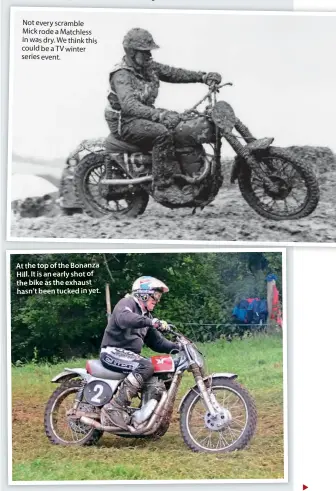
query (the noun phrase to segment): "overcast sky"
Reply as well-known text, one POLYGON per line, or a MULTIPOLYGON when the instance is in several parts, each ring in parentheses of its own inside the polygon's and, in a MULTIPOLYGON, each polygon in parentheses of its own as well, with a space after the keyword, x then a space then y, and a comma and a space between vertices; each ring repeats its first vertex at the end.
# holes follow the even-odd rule
MULTIPOLYGON (((273 136, 277 145, 282 146, 306 144, 328 146, 336 151, 335 125, 336 103, 336 67, 334 54, 336 43, 336 15, 314 16, 253 13, 249 15, 223 12, 175 13, 146 12, 86 11, 73 11, 65 9, 61 11, 16 12, 14 17, 13 52, 12 151, 24 157, 49 158, 64 158, 84 138, 107 136, 108 130, 104 119, 109 71, 122 57, 122 38, 131 27, 140 27, 150 30, 160 49, 154 52, 156 61, 190 69, 221 72, 224 81, 232 81, 235 86, 222 89, 221 98, 231 103, 237 115, 257 137, 273 136), (62 61, 33 61, 21 60, 22 18, 36 20, 82 20, 85 24, 84 29, 91 29, 99 44, 87 46, 86 54, 62 54, 62 61)), ((206 93, 205 85, 175 85, 162 83, 156 106, 182 111, 190 107, 206 93)))

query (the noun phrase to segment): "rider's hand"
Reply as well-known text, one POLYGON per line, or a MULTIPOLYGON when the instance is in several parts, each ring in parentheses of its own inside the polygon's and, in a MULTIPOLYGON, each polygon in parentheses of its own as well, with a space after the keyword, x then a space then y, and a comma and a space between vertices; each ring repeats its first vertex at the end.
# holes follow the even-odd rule
POLYGON ((160 116, 160 122, 166 126, 167 128, 172 129, 176 127, 181 120, 181 117, 179 113, 174 111, 163 111, 160 116))
POLYGON ((219 73, 215 72, 210 72, 206 74, 205 74, 203 78, 203 82, 209 86, 213 85, 214 84, 220 84, 222 79, 221 75, 219 73))
POLYGON ((153 327, 160 331, 165 332, 169 331, 170 329, 168 324, 166 321, 157 319, 158 318, 154 318, 153 320, 152 318, 152 323, 153 327))

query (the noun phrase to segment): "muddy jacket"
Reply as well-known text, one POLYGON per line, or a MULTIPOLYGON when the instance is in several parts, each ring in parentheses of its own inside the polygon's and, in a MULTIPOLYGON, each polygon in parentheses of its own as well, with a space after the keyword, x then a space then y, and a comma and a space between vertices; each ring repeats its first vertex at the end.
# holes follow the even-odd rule
POLYGON ((101 344, 101 348, 109 346, 121 348, 140 354, 142 348, 144 344, 155 351, 162 353, 168 353, 172 350, 177 348, 176 344, 168 340, 152 326, 152 318, 151 314, 147 312, 143 312, 140 306, 134 297, 130 296, 119 301, 115 307, 110 318, 104 333, 103 339, 101 344))
POLYGON ((115 129, 114 134, 120 133, 120 126, 121 122, 128 122, 134 119, 146 119, 155 122, 160 122, 160 113, 164 110, 154 108, 154 104, 159 92, 160 81, 174 83, 201 83, 206 72, 199 72, 176 68, 153 61, 145 71, 141 72, 135 70, 124 57, 121 63, 115 66, 111 72, 109 77, 110 87, 108 98, 109 103, 104 114, 110 120, 115 122, 115 129))

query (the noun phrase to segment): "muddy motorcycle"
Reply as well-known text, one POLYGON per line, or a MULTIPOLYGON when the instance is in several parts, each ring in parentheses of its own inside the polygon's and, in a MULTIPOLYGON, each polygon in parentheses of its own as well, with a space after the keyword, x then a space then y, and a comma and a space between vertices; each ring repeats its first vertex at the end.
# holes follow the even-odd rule
MULTIPOLYGON (((226 102, 221 100, 217 101, 217 95, 222 87, 233 84, 213 85, 203 99, 182 114, 182 120, 174 130, 176 149, 176 167, 173 175, 174 183, 160 199, 160 204, 170 208, 203 208, 215 199, 223 183, 223 160, 221 156, 223 139, 231 146, 236 154, 231 172, 231 183, 238 181, 239 188, 244 199, 259 215, 272 220, 297 219, 308 216, 314 211, 319 201, 319 185, 310 164, 291 151, 273 146, 274 138, 255 138, 248 129, 236 116, 232 107, 226 102), (201 113, 197 108, 203 103, 207 105, 201 113), (205 151, 205 143, 210 152, 205 151)), ((67 194, 67 186, 75 197, 69 208, 79 209, 94 217, 109 216, 116 218, 124 216, 135 217, 145 212, 152 190, 152 159, 151 152, 145 153, 135 146, 115 138, 111 133, 107 138, 83 141, 70 155, 63 175, 61 187, 63 196, 67 194)))
POLYGON ((60 385, 51 396, 45 408, 44 422, 46 435, 53 444, 68 445, 95 445, 105 432, 124 437, 157 439, 163 436, 168 430, 173 414, 174 404, 182 377, 187 372, 191 372, 196 383, 183 397, 178 408, 181 434, 186 445, 195 452, 229 452, 245 448, 255 433, 257 421, 257 413, 254 401, 246 389, 236 381, 237 375, 232 373, 214 373, 210 375, 205 375, 204 358, 193 342, 175 330, 174 326, 170 325, 170 331, 181 346, 180 351, 173 355, 160 355, 151 357, 155 373, 144 386, 140 395, 128 410, 129 414, 128 430, 112 426, 103 406, 112 399, 126 374, 105 369, 99 360, 88 360, 85 368, 67 368, 51 380, 60 385))

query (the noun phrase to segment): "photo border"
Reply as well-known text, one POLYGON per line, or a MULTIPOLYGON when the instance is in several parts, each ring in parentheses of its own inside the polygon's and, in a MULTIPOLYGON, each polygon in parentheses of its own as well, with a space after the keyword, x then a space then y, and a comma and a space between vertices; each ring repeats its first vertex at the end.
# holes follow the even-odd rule
POLYGON ((102 243, 107 244, 133 244, 158 245, 193 244, 197 245, 206 244, 236 246, 263 246, 286 247, 290 246, 303 247, 336 247, 336 242, 319 242, 263 241, 243 241, 215 240, 211 241, 203 240, 186 240, 182 239, 176 240, 134 239, 95 239, 89 238, 15 237, 11 235, 11 220, 12 216, 11 197, 12 155, 12 129, 13 121, 12 110, 14 79, 13 81, 14 63, 14 17, 16 12, 53 11, 58 12, 62 11, 87 12, 145 13, 158 15, 168 13, 196 15, 208 15, 267 16, 300 17, 336 17, 336 12, 324 11, 304 11, 244 10, 214 10, 163 8, 164 9, 136 8, 92 7, 36 7, 10 6, 10 28, 9 45, 10 49, 9 64, 8 132, 7 197, 6 230, 6 241, 11 242, 27 242, 78 243, 86 242, 90 244, 102 243))
POLYGON ((104 485, 113 484, 117 485, 124 484, 218 484, 264 484, 271 483, 280 484, 289 483, 288 474, 289 457, 288 446, 288 357, 287 334, 287 283, 288 279, 287 272, 287 249, 278 247, 270 248, 255 248, 251 247, 245 248, 232 247, 224 248, 217 248, 211 247, 191 250, 182 247, 174 249, 169 248, 160 250, 144 249, 124 249, 123 251, 107 249, 42 249, 26 250, 22 249, 14 250, 10 249, 6 251, 6 273, 7 295, 7 395, 8 401, 7 405, 8 417, 7 421, 8 425, 8 485, 104 485), (123 254, 128 253, 155 253, 159 254, 170 253, 184 253, 212 253, 219 252, 224 253, 237 252, 280 252, 282 256, 282 283, 283 349, 282 355, 283 359, 283 417, 284 439, 283 447, 284 451, 284 477, 277 479, 229 479, 173 480, 118 480, 54 481, 12 481, 12 413, 11 338, 11 296, 10 265, 11 256, 17 254, 63 254, 78 253, 82 254, 89 253, 123 254))
POLYGON ((13 140, 12 135, 13 123, 12 110, 14 79, 13 81, 14 63, 14 17, 16 12, 25 11, 31 12, 38 11, 53 11, 58 12, 62 11, 89 12, 145 13, 158 15, 168 13, 196 15, 208 15, 267 16, 300 17, 336 17, 336 12, 326 11, 304 11, 244 10, 221 10, 217 9, 211 10, 192 9, 142 8, 86 7, 36 7, 10 6, 10 36, 9 43, 10 47, 9 68, 8 146, 7 187, 6 241, 13 242, 71 243, 80 243, 85 242, 89 244, 122 244, 169 245, 182 244, 199 245, 204 244, 232 246, 263 246, 286 247, 290 246, 303 247, 336 247, 336 242, 324 242, 258 241, 253 240, 249 241, 237 240, 239 241, 217 240, 210 241, 204 240, 166 240, 132 239, 126 238, 122 239, 62 238, 15 237, 11 235, 11 224, 12 218, 11 195, 12 157, 12 146, 13 140))

